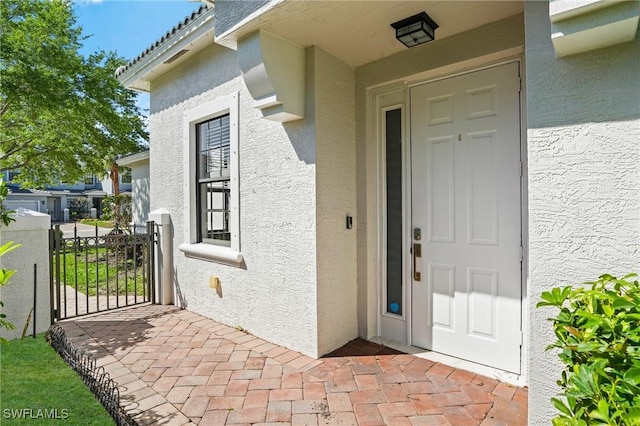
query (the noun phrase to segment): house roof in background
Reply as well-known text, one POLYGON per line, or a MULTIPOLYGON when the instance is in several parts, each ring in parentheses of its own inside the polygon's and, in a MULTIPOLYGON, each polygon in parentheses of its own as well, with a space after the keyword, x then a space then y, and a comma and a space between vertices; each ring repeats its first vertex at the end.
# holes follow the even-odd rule
POLYGON ((34 194, 34 191, 32 190, 20 188, 20 186, 16 184, 8 183, 7 182, 7 187, 9 191, 10 194, 34 194))
POLYGON ((131 165, 135 163, 144 162, 148 162, 150 155, 148 150, 137 153, 125 156, 116 159, 116 163, 120 166, 127 166, 131 165))

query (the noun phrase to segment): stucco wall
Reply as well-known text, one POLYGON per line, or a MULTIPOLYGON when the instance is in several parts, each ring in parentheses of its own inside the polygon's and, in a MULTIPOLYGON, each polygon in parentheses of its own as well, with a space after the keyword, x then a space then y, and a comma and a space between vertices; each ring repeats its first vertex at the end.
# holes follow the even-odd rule
POLYGON ((356 210, 355 106, 354 102, 355 84, 352 69, 319 48, 311 48, 306 51, 309 57, 308 66, 312 69, 315 95, 316 151, 316 195, 318 304, 318 355, 325 354, 341 346, 346 342, 357 337, 356 240, 357 224, 355 220, 356 210), (353 229, 346 229, 346 215, 353 216, 353 229))
POLYGON ((577 284, 597 278, 602 273, 623 274, 640 269, 640 177, 638 170, 640 158, 640 42, 637 36, 635 42, 559 59, 555 58, 550 36, 550 25, 547 2, 525 2, 526 34, 529 210, 529 268, 530 326, 527 343, 529 348, 529 424, 548 424, 555 411, 548 399, 557 392, 556 383, 561 367, 555 354, 543 350, 554 338, 548 318, 552 310, 534 308, 542 292, 554 286, 577 284))
POLYGON ((214 44, 171 72, 152 82, 151 89, 150 145, 151 171, 151 211, 164 207, 170 211, 173 225, 175 281, 184 307, 233 326, 241 326, 257 336, 310 355, 317 355, 316 257, 315 170, 315 140, 313 116, 286 125, 262 119, 240 75, 235 52, 214 44), (239 90, 240 104, 239 133, 240 183, 240 250, 245 260, 246 269, 188 258, 176 248, 184 242, 183 187, 183 115, 184 111, 239 90), (209 276, 219 276, 222 288, 221 298, 208 285, 209 276))
POLYGON ((377 335, 374 312, 370 307, 375 304, 377 288, 375 282, 378 271, 378 260, 376 254, 376 239, 378 231, 378 208, 376 204, 377 178, 377 164, 375 136, 367 131, 367 89, 376 86, 412 77, 479 57, 516 48, 524 45, 524 16, 520 14, 515 16, 435 42, 412 48, 386 58, 359 67, 355 69, 356 84, 357 180, 357 228, 358 288, 358 318, 359 336, 370 337, 377 335))
POLYGON ((221 34, 230 29, 256 11, 273 1, 274 0, 245 0, 241 1, 233 0, 215 0, 215 6, 216 10, 215 29, 215 34, 221 34))
POLYGON ((150 211, 150 179, 149 162, 141 162, 130 166, 132 178, 132 222, 137 226, 139 231, 143 229, 148 219, 148 215, 150 211))
MULTIPOLYGON (((16 327, 13 331, 0 328, 0 336, 10 340, 20 337, 30 312, 34 305, 34 277, 37 286, 36 305, 36 333, 41 333, 47 330, 51 322, 50 307, 48 234, 50 226, 50 215, 27 210, 22 210, 11 216, 16 220, 7 227, 0 228, 0 245, 12 241, 20 247, 0 257, 0 268, 5 268, 17 271, 11 279, 9 284, 0 289, 4 306, 1 311, 7 315, 6 319, 16 327), (37 265, 37 272, 34 272, 34 264, 37 265)), ((32 313, 31 321, 27 330, 28 336, 32 333, 34 321, 32 313)))

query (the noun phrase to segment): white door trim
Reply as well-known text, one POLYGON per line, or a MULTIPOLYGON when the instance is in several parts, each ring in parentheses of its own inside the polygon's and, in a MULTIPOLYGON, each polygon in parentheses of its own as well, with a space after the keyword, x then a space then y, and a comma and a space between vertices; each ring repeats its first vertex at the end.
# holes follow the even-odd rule
MULTIPOLYGON (((375 249, 375 256, 368 256, 367 265, 368 274, 367 285, 369 290, 375 290, 375 302, 369 296, 367 307, 368 325, 367 338, 395 345, 405 350, 415 352, 420 350, 411 346, 411 286, 406 284, 410 278, 411 257, 409 251, 411 241, 411 197, 410 190, 411 164, 410 147, 406 136, 403 137, 404 153, 403 194, 405 198, 403 202, 403 240, 405 247, 404 263, 405 267, 404 280, 405 302, 405 311, 402 319, 405 339, 393 339, 383 333, 382 320, 389 315, 383 315, 384 287, 384 266, 386 255, 386 245, 384 225, 386 218, 385 194, 381 191, 385 185, 384 156, 383 158, 384 140, 381 136, 379 124, 381 113, 379 98, 384 95, 402 90, 404 95, 403 105, 405 121, 403 129, 405 135, 409 135, 408 110, 408 94, 411 87, 478 71, 514 62, 519 63, 521 83, 520 101, 521 157, 523 172, 521 180, 521 228, 523 249, 521 306, 522 318, 521 324, 526 343, 526 333, 528 329, 528 217, 527 166, 525 76, 524 58, 520 51, 512 51, 501 57, 482 58, 447 67, 447 75, 437 71, 429 72, 429 77, 419 76, 408 77, 403 81, 367 89, 367 140, 374 141, 366 151, 373 151, 373 155, 368 157, 370 165, 375 166, 367 175, 375 180, 375 188, 374 201, 368 205, 367 213, 369 226, 368 237, 374 237, 367 246, 375 249)), ((502 380, 521 385, 527 383, 526 370, 527 349, 524 343, 521 355, 521 372, 519 376, 443 355, 426 352, 421 355, 484 374, 489 374, 502 380)))

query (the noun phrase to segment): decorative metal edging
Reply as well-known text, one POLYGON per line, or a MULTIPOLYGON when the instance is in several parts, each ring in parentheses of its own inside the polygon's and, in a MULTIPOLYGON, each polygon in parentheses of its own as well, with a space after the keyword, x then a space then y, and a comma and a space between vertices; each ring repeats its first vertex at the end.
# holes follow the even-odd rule
POLYGON ((95 356, 81 349, 75 347, 66 336, 65 331, 59 325, 55 324, 50 327, 46 333, 45 338, 67 364, 79 375, 81 379, 105 408, 118 426, 137 426, 137 422, 120 406, 120 399, 119 390, 115 381, 109 377, 109 375, 102 366, 96 368, 96 363, 95 356))

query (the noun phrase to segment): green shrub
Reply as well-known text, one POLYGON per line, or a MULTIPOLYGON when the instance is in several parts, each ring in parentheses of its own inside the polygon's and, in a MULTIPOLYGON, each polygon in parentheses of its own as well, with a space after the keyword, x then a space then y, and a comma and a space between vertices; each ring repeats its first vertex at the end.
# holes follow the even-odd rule
POLYGON ((69 199, 68 203, 68 207, 70 212, 71 219, 74 221, 90 217, 90 212, 92 205, 87 197, 78 197, 74 199, 69 199))
POLYGON ((546 349, 560 349, 559 357, 565 365, 558 384, 562 389, 562 398, 552 398, 551 402, 560 413, 552 421, 554 426, 569 425, 640 425, 640 286, 634 273, 619 279, 610 275, 602 275, 597 281, 585 283, 586 287, 574 289, 570 287, 556 288, 542 294, 537 307, 550 306, 560 309, 558 315, 551 319, 557 340, 546 349))
POLYGON ((110 220, 114 222, 116 226, 123 229, 128 227, 132 219, 132 200, 130 195, 126 194, 122 194, 115 196, 108 196, 103 199, 102 204, 102 219, 110 220))

